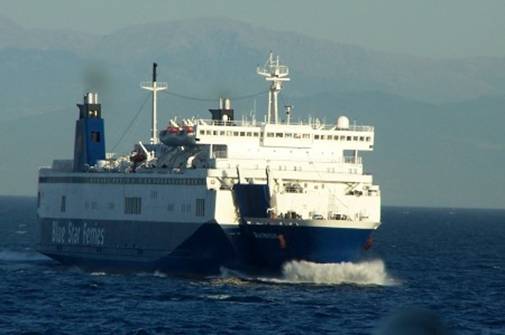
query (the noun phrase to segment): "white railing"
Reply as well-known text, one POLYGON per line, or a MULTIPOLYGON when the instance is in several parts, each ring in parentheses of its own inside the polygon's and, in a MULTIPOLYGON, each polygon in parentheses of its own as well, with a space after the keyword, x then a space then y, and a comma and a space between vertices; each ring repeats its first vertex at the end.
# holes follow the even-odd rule
MULTIPOLYGON (((230 157, 228 153, 224 151, 213 151, 211 157, 213 159, 227 160, 231 163, 240 161, 251 162, 266 163, 266 165, 273 165, 277 164, 286 165, 286 164, 291 165, 296 163, 297 167, 301 163, 300 159, 295 158, 293 159, 277 159, 266 157, 257 158, 251 157, 230 157)), ((302 162, 310 165, 325 164, 329 167, 333 167, 336 165, 348 164, 351 165, 362 165, 362 157, 360 156, 356 157, 352 156, 343 156, 343 157, 334 159, 327 161, 307 160, 302 162)))
MULTIPOLYGON (((309 121, 305 122, 301 121, 300 122, 287 124, 288 123, 279 123, 276 125, 303 126, 310 126, 313 130, 336 131, 349 131, 370 132, 374 132, 374 127, 366 125, 350 125, 348 128, 342 129, 337 128, 336 124, 324 124, 314 121, 309 121)), ((241 120, 225 121, 219 120, 199 119, 196 121, 197 125, 206 126, 227 126, 250 127, 256 127, 261 128, 268 124, 264 122, 259 122, 255 120, 241 120)))
POLYGON ((223 169, 234 169, 239 165, 241 169, 252 170, 259 170, 264 171, 267 167, 272 171, 295 172, 301 172, 308 173, 313 172, 317 173, 346 174, 363 174, 362 157, 344 157, 340 160, 336 160, 331 162, 323 162, 309 161, 301 163, 296 160, 272 160, 264 159, 260 160, 249 158, 236 158, 220 159, 219 157, 213 156, 210 161, 210 165, 212 168, 223 169))

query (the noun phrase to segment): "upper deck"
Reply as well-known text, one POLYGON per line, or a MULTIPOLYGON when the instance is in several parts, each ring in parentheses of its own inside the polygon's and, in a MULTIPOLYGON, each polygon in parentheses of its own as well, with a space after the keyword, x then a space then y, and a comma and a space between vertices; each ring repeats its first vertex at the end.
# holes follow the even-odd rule
POLYGON ((201 144, 252 145, 272 147, 308 148, 315 147, 337 147, 342 150, 372 151, 374 142, 374 127, 364 125, 350 125, 346 127, 340 127, 336 124, 323 124, 317 121, 302 122, 289 124, 280 122, 276 124, 251 121, 228 121, 199 119, 194 126, 194 133, 178 133, 173 136, 182 137, 187 136, 194 137, 196 143, 201 144))

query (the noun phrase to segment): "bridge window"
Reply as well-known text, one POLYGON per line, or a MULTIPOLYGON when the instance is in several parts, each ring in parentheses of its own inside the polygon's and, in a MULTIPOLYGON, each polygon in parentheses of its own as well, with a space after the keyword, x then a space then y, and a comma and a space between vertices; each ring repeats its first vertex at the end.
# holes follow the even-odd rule
POLYGON ((372 139, 370 137, 366 137, 366 141, 368 142, 372 139))
POLYGON ((276 132, 275 137, 280 138, 284 137, 283 136, 283 133, 277 133, 276 132))
POLYGON ((319 139, 319 135, 317 133, 315 136, 314 134, 314 139, 318 140, 319 139))
POLYGON ((245 132, 241 131, 243 132, 240 132, 240 136, 244 137, 245 136, 245 132))
POLYGON ((267 137, 271 138, 269 137, 274 137, 274 133, 270 132, 267 133, 267 137))
POLYGON ((247 132, 246 135, 247 137, 251 137, 252 136, 252 132, 247 132))
POLYGON ((310 134, 304 134, 302 135, 303 139, 310 139, 310 134))

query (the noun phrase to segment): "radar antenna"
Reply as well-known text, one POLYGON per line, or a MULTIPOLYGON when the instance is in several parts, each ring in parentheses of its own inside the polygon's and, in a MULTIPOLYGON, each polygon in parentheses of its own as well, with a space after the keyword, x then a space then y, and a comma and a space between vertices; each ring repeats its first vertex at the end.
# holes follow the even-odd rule
POLYGON ((168 86, 166 82, 157 82, 157 63, 153 63, 152 78, 152 82, 145 82, 141 83, 141 88, 152 91, 152 120, 151 133, 150 144, 158 144, 159 142, 158 132, 157 125, 157 91, 166 90, 168 86))
POLYGON ((265 77, 266 81, 272 81, 269 91, 268 102, 268 106, 267 123, 278 123, 278 95, 282 88, 282 82, 290 80, 289 76, 289 70, 288 66, 280 65, 279 56, 274 57, 271 51, 266 63, 262 68, 258 67, 257 70, 257 74, 265 77))

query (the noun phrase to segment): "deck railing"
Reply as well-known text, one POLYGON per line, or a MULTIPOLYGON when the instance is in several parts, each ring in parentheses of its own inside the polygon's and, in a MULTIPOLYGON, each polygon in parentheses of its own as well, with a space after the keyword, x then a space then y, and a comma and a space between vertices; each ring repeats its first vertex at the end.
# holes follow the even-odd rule
MULTIPOLYGON (((313 121, 307 121, 305 122, 301 121, 294 123, 279 123, 276 125, 291 126, 310 126, 313 130, 336 131, 349 131, 370 132, 374 132, 374 127, 366 125, 351 125, 347 128, 338 128, 336 124, 324 124, 319 122, 313 121)), ((199 119, 196 121, 196 125, 207 126, 225 126, 248 127, 262 127, 268 124, 264 122, 260 122, 253 120, 241 120, 225 121, 219 120, 199 119)))

